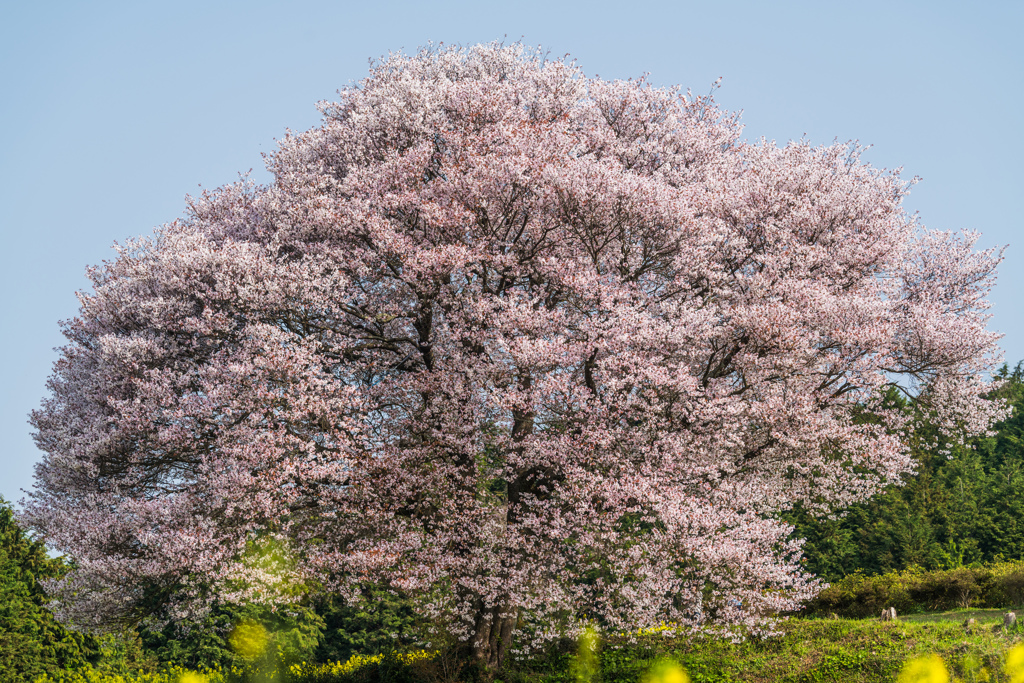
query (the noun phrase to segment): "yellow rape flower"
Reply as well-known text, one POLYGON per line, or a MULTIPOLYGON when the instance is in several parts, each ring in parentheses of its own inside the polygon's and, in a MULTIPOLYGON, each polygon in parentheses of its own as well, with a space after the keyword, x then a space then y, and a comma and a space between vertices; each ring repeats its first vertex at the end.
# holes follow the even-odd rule
POLYGON ((666 659, 658 662, 650 669, 644 678, 644 683, 690 683, 690 678, 684 669, 676 662, 672 660, 666 659))
POLYGON ((600 644, 598 632, 588 626, 581 634, 578 641, 578 651, 572 665, 573 672, 578 683, 589 683, 599 670, 599 665, 597 653, 600 644))
POLYGON ((233 650, 244 658, 253 660, 259 657, 265 651, 269 641, 269 635, 267 631, 262 625, 252 622, 240 622, 232 631, 229 637, 229 642, 233 650))
POLYGON ((1024 683, 1024 645, 1017 645, 1007 653, 1005 671, 1010 679, 1010 683, 1024 683))
POLYGON ((934 654, 908 661, 904 666, 898 678, 898 683, 949 683, 950 679, 948 671, 940 656, 934 654))

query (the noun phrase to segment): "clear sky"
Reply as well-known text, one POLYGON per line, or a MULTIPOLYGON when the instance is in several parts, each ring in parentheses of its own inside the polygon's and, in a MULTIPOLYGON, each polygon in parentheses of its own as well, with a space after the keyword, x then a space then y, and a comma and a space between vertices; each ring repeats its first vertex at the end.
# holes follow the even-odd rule
POLYGON ((287 129, 301 130, 317 124, 316 101, 331 98, 339 87, 366 75, 368 59, 434 42, 469 44, 507 38, 574 56, 588 75, 626 79, 647 72, 656 85, 681 84, 702 93, 723 76, 717 100, 730 110, 742 110, 746 137, 784 141, 805 136, 814 143, 854 139, 873 146, 866 157, 871 163, 923 177, 906 204, 930 228, 978 230, 983 246, 1009 245, 994 297, 992 328, 1002 332, 1007 361, 1024 360, 1024 221, 1020 207, 1024 194, 1024 1, 691 2, 514 1, 508 2, 215 2, 36 2, 4 0, 0 4, 0 292, 0 495, 16 501, 31 484, 32 465, 39 457, 25 419, 41 400, 60 337, 57 321, 74 316, 86 266, 112 258, 112 242, 139 235, 182 214, 185 194, 233 181, 250 168, 256 181, 268 180, 261 157, 287 129))

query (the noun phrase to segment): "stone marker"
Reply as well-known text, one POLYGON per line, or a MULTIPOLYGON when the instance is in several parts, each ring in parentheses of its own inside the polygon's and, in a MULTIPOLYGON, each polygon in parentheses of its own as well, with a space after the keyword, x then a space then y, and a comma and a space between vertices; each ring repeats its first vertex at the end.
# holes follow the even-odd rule
POLYGON ((1013 627, 1016 622, 1016 615, 1014 612, 1010 611, 1003 615, 1003 626, 1008 629, 1013 627))
POLYGON ((897 617, 895 607, 890 607, 882 610, 880 620, 885 621, 896 620, 897 617))

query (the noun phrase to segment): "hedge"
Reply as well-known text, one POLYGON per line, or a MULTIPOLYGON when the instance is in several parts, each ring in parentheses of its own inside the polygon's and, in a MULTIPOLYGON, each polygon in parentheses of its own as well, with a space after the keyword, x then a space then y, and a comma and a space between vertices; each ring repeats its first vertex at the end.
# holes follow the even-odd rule
POLYGON ((860 618, 879 615, 884 608, 895 607, 898 614, 916 613, 964 608, 993 608, 1018 607, 1024 604, 1024 560, 983 566, 963 567, 949 570, 927 571, 914 567, 901 571, 871 576, 858 573, 852 574, 829 586, 806 606, 805 614, 813 616, 834 615, 851 618, 860 618))

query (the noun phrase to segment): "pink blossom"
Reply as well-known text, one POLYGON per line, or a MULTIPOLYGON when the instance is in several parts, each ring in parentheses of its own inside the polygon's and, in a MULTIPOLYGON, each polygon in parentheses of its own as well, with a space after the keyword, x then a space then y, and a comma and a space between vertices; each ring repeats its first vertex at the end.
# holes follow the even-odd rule
POLYGON ((521 623, 541 635, 588 620, 629 630, 671 621, 695 628, 770 628, 773 615, 795 608, 820 586, 799 567, 800 548, 776 514, 800 502, 821 510, 861 500, 910 470, 904 414, 880 400, 890 386, 920 397, 949 435, 983 433, 1006 407, 980 398, 999 353, 985 313, 999 252, 973 252, 974 236, 927 232, 901 208, 910 183, 861 162, 857 146, 743 142, 737 121, 707 98, 637 82, 590 79, 570 60, 547 61, 517 44, 394 55, 322 109, 322 125, 285 138, 268 162, 273 184, 238 183, 191 199, 187 216, 119 249, 116 259, 94 270, 49 385, 52 394, 32 417, 44 455, 23 518, 77 566, 55 589, 65 618, 90 627, 137 616, 153 595, 164 595, 182 615, 211 599, 280 601, 295 582, 312 581, 342 592, 369 578, 420 595, 424 611, 494 664, 521 623), (295 561, 268 574, 246 551, 262 538, 286 544, 295 561), (864 406, 882 417, 876 425, 853 419, 864 406))

